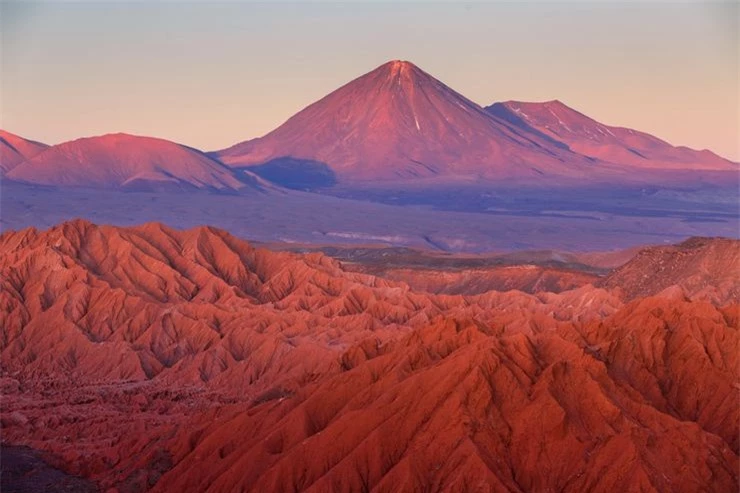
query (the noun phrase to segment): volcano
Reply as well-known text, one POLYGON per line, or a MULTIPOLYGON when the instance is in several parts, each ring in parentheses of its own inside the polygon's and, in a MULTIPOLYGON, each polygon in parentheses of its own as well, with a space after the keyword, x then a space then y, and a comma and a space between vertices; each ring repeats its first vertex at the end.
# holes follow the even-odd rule
POLYGON ((230 169, 200 151, 165 140, 119 133, 79 139, 51 147, 15 167, 6 175, 13 180, 42 185, 137 189, 183 188, 190 189, 239 190, 249 185, 246 181, 238 179, 230 169))
POLYGON ((540 103, 511 101, 493 104, 485 109, 491 114, 514 124, 523 131, 533 131, 564 143, 573 151, 602 161, 635 167, 662 169, 738 170, 737 164, 721 157, 708 150, 696 150, 681 146, 676 147, 652 135, 632 129, 605 125, 571 108, 559 101, 554 100, 540 103))
POLYGON ((276 129, 263 137, 241 143, 215 154, 226 164, 233 167, 277 165, 290 158, 297 168, 306 162, 335 174, 338 181, 378 181, 441 176, 498 178, 536 176, 544 174, 581 175, 588 172, 592 161, 570 151, 566 145, 541 133, 519 127, 490 113, 409 62, 396 60, 387 63, 341 87, 298 113, 276 129))
POLYGON ((45 144, 26 139, 6 131, 0 129, 0 173, 4 173, 9 171, 24 161, 33 157, 49 147, 45 144))

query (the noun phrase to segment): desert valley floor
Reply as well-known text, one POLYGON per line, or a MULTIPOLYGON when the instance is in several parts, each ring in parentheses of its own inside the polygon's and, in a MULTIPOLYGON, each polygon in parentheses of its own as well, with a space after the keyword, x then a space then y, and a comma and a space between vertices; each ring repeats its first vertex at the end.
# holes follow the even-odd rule
POLYGON ((45 229, 74 218, 83 218, 99 224, 132 225, 157 221, 179 229, 205 225, 221 228, 238 237, 270 244, 302 244, 325 245, 340 244, 402 246, 442 252, 465 252, 476 253, 530 250, 581 251, 608 251, 648 245, 677 243, 691 236, 713 236, 736 237, 740 212, 737 206, 738 174, 719 175, 727 183, 684 187, 608 188, 603 186, 592 190, 513 186, 503 187, 487 183, 477 188, 467 184, 458 188, 378 190, 301 191, 273 187, 237 194, 212 193, 193 190, 155 191, 128 191, 27 185, 5 180, 0 188, 0 230, 18 230, 31 226, 45 229))
POLYGON ((48 229, 6 230, 0 238, 0 292, 3 491, 33 491, 43 484, 61 491, 251 491, 410 491, 734 491, 738 489, 738 349, 740 241, 695 237, 677 244, 633 249, 609 254, 554 254, 546 252, 476 255, 373 247, 257 246, 210 226, 179 230, 156 223, 123 228, 74 219, 48 229))

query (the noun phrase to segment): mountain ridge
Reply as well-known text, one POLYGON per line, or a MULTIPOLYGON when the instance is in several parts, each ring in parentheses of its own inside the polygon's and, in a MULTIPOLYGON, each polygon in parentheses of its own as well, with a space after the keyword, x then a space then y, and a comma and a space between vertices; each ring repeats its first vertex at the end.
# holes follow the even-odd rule
POLYGON ((538 103, 510 101, 482 107, 408 61, 392 60, 356 78, 309 105, 262 137, 241 142, 222 150, 205 153, 191 147, 152 137, 115 134, 77 139, 49 147, 13 136, 28 149, 27 155, 18 152, 6 139, 0 138, 3 170, 7 179, 47 185, 122 188, 178 186, 224 190, 242 190, 259 181, 258 176, 277 185, 300 189, 322 189, 350 183, 413 183, 430 186, 484 182, 561 185, 673 183, 683 184, 697 180, 702 172, 710 184, 723 181, 715 174, 738 170, 739 165, 707 150, 699 151, 670 144, 654 136, 628 128, 605 125, 555 100, 538 103), (97 154, 95 163, 85 162, 85 153, 97 154), (163 143, 170 145, 169 151, 159 153, 163 143), (117 145, 114 140, 126 140, 126 145, 117 145))
POLYGON ((566 144, 574 151, 596 159, 617 164, 655 169, 666 168, 682 168, 691 167, 706 170, 736 170, 739 164, 723 158, 708 150, 697 150, 682 146, 674 146, 663 140, 647 133, 624 127, 606 125, 566 105, 557 99, 540 103, 532 102, 510 101, 495 103, 486 107, 486 111, 512 122, 518 126, 534 130, 566 144))
POLYGON ((262 137, 241 143, 215 153, 225 164, 236 167, 259 164, 283 157, 312 160, 326 165, 336 172, 340 179, 380 180, 441 175, 536 176, 547 170, 547 166, 566 174, 583 171, 590 162, 560 146, 552 146, 551 140, 518 129, 506 122, 491 116, 481 107, 409 62, 390 61, 351 81, 300 111, 276 129, 262 137))
POLYGON ((24 161, 35 156, 49 147, 48 145, 21 137, 10 132, 0 129, 0 173, 6 173, 24 161))
POLYGON ((23 182, 45 185, 78 186, 89 186, 103 188, 126 188, 130 189, 166 186, 237 191, 249 186, 247 181, 238 180, 232 171, 199 150, 163 139, 120 133, 89 137, 85 137, 49 147, 33 157, 19 164, 7 174, 7 178, 23 182))
POLYGON ((556 100, 540 103, 503 102, 482 107, 439 81, 410 62, 393 60, 349 82, 298 112, 271 132, 212 153, 232 167, 268 166, 277 161, 294 160, 295 170, 300 170, 303 160, 335 173, 338 182, 377 181, 441 178, 537 181, 541 176, 574 178, 587 182, 634 181, 635 169, 643 170, 646 181, 660 181, 654 173, 672 169, 687 171, 734 171, 738 165, 711 152, 673 146, 651 135, 626 128, 606 126, 556 100), (598 132, 610 138, 604 142, 593 139, 598 132), (581 133, 571 130, 575 120, 581 133), (527 116, 523 108, 534 113, 527 116))

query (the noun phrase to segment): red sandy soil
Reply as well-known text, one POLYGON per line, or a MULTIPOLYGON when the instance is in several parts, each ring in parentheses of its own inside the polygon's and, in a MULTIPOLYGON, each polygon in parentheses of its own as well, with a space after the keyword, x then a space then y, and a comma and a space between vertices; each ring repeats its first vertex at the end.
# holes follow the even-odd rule
POLYGON ((20 137, 4 130, 0 130, 0 173, 8 172, 22 162, 33 157, 49 147, 47 145, 20 137))
POLYGON ((103 491, 378 491, 735 491, 738 487, 738 280, 728 285, 717 273, 737 272, 738 241, 695 239, 678 246, 646 250, 601 282, 558 293, 488 292, 476 295, 448 295, 417 292, 404 283, 346 270, 341 263, 319 253, 299 254, 258 249, 213 227, 179 231, 157 224, 122 229, 75 220, 43 232, 32 229, 0 235, 2 442, 45 451, 55 467, 97 481, 103 491), (657 282, 648 289, 630 273, 639 271, 657 282), (715 288, 696 288, 697 275, 715 288))
POLYGON ((136 136, 120 133, 79 139, 50 147, 26 161, 14 167, 7 175, 8 179, 35 184, 111 188, 130 188, 160 186, 181 186, 222 190, 237 190, 245 187, 245 183, 236 178, 230 170, 217 161, 194 149, 161 139, 136 136))
POLYGON ((555 100, 541 103, 510 101, 502 103, 496 103, 486 108, 492 114, 517 123, 520 128, 535 130, 556 140, 567 144, 572 151, 607 162, 646 168, 689 168, 707 170, 738 170, 738 165, 707 150, 699 151, 682 146, 677 147, 649 134, 626 128, 605 125, 555 100))

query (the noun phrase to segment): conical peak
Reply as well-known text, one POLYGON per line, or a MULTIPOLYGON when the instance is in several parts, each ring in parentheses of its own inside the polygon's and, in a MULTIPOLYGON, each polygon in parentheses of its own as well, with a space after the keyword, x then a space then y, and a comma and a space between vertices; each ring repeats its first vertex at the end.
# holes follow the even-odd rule
POLYGON ((410 70, 416 68, 412 63, 404 60, 393 60, 388 63, 390 69, 393 74, 399 73, 410 70))
POLYGON ((420 69, 412 63, 404 60, 392 60, 382 65, 379 69, 380 71, 385 72, 387 78, 392 80, 398 78, 404 78, 409 79, 416 75, 422 73, 420 69))

